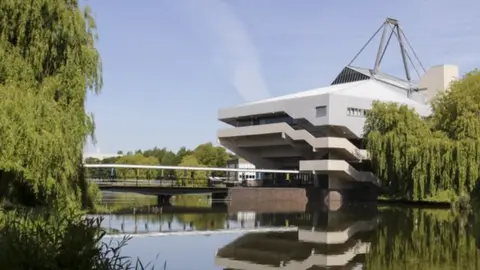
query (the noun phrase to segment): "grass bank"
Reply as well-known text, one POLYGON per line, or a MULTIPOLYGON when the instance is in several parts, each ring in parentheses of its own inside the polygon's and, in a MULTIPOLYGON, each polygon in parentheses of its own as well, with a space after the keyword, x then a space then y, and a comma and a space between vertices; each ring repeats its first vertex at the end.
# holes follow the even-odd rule
POLYGON ((395 197, 384 195, 379 196, 377 200, 380 204, 395 205, 404 205, 416 207, 435 208, 443 209, 450 208, 461 210, 466 210, 471 209, 471 198, 468 194, 461 195, 457 195, 452 191, 442 191, 437 194, 433 196, 428 197, 423 200, 413 200, 403 197, 395 197))

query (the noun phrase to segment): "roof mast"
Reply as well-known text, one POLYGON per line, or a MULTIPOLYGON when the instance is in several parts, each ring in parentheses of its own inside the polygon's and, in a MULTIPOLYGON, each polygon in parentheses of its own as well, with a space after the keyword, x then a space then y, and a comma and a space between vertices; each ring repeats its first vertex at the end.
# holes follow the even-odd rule
POLYGON ((350 62, 348 65, 349 67, 363 51, 378 33, 383 29, 373 69, 371 71, 371 77, 374 78, 379 73, 379 69, 384 56, 387 49, 393 36, 395 36, 400 48, 400 51, 406 79, 408 81, 409 87, 407 94, 410 98, 412 91, 419 91, 419 89, 413 88, 413 84, 407 60, 408 59, 420 78, 420 75, 413 62, 405 47, 405 43, 406 41, 415 58, 425 73, 425 69, 420 61, 417 56, 414 50, 408 41, 399 24, 398 20, 391 18, 387 18, 381 26, 375 32, 361 49, 350 62))

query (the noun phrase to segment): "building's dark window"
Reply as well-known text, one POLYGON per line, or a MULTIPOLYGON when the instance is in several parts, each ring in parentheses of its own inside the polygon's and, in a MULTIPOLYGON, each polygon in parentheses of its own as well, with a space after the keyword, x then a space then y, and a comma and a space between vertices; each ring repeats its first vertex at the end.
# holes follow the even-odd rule
POLYGON ((347 107, 347 115, 349 116, 362 117, 366 117, 366 116, 370 110, 366 109, 357 108, 353 108, 349 107, 348 109, 347 107))
POLYGON ((327 106, 320 106, 316 107, 316 117, 323 117, 327 115, 327 106))
POLYGON ((263 116, 255 117, 240 119, 237 120, 237 125, 238 127, 247 126, 262 125, 267 124, 282 123, 286 123, 290 125, 294 125, 296 121, 289 116, 285 114, 286 115, 281 114, 283 115, 269 116, 263 116))

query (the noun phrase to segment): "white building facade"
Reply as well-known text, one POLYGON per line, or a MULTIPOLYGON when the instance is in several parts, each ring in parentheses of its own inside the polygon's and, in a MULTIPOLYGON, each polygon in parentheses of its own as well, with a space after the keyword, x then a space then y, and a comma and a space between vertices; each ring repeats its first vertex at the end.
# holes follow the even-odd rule
POLYGON ((306 173, 311 173, 325 180, 329 188, 342 189, 352 182, 363 182, 379 185, 379 179, 370 172, 368 154, 363 147, 363 130, 366 112, 371 109, 373 101, 393 102, 408 105, 424 117, 432 113, 428 101, 439 92, 447 89, 451 81, 458 78, 458 67, 450 65, 431 66, 418 81, 398 78, 381 72, 378 68, 379 61, 377 57, 376 65, 371 69, 349 65, 344 68, 329 86, 245 104, 235 107, 220 109, 218 115, 219 120, 232 126, 218 131, 218 139, 221 144, 236 154, 259 168, 278 169, 296 169, 306 173))

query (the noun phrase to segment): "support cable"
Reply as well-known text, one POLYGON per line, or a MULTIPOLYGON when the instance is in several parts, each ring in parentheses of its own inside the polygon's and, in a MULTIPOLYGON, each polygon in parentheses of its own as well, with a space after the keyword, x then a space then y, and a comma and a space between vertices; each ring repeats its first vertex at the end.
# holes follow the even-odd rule
POLYGON ((350 66, 363 51, 367 46, 373 39, 378 33, 382 28, 384 25, 384 23, 383 23, 370 38, 364 45, 361 49, 349 63, 348 65, 350 66))
POLYGON ((407 44, 414 55, 417 61, 420 65, 424 72, 426 72, 426 70, 423 65, 412 46, 404 33, 402 29, 400 29, 401 35, 406 39, 404 40, 408 43, 407 44))
MULTIPOLYGON (((406 55, 410 62, 412 66, 419 78, 421 77, 421 76, 412 59, 408 53, 405 48, 402 48, 404 52, 405 56, 406 55)), ((393 28, 392 27, 392 32, 393 32, 397 39, 399 39, 399 37, 397 33, 395 32, 393 28)), ((399 27, 400 31, 402 30, 399 27)), ((422 70, 426 71, 425 70, 425 69, 422 70)), ((423 68, 423 66, 421 67, 423 68)))

